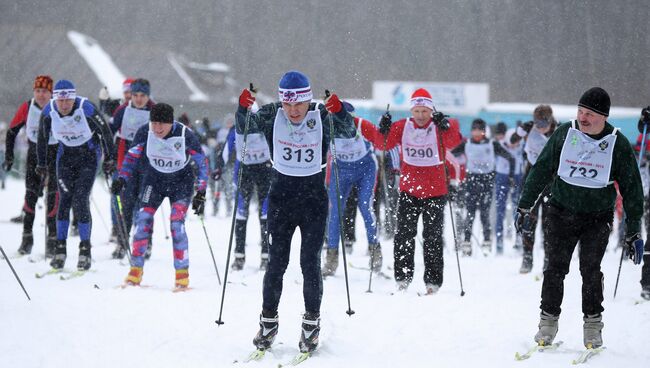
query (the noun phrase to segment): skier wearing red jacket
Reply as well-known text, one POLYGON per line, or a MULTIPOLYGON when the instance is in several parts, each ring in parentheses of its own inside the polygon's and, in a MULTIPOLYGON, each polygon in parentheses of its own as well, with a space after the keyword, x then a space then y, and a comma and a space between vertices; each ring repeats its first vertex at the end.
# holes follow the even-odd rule
POLYGON ((406 290, 413 279, 415 241, 418 217, 422 214, 424 227, 423 234, 424 261, 425 267, 424 279, 427 294, 436 293, 442 284, 444 263, 442 249, 443 242, 444 208, 448 193, 446 171, 444 167, 446 152, 457 143, 458 129, 450 129, 449 122, 442 113, 436 111, 429 92, 424 89, 418 89, 413 94, 410 101, 412 117, 400 120, 392 124, 390 114, 384 114, 381 119, 379 133, 374 136, 373 143, 378 148, 388 150, 401 144, 401 174, 399 188, 400 192, 397 219, 397 232, 394 239, 394 271, 399 290, 406 290))

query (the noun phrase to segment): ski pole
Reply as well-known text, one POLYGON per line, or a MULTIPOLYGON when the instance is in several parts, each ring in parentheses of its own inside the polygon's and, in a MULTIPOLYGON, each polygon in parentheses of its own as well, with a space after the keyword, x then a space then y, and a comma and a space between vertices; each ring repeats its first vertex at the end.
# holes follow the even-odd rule
MULTIPOLYGON (((233 210, 230 230, 227 254, 226 263, 226 267, 224 273, 224 281, 222 285, 222 292, 220 306, 219 316, 215 323, 219 325, 223 325, 222 317, 224 301, 228 275, 230 258, 232 247, 235 224, 239 198, 239 190, 242 177, 242 173, 245 165, 241 164, 239 166, 238 178, 235 195, 235 205, 233 210)), ((243 137, 243 147, 240 163, 244 162, 247 146, 247 137, 250 121, 251 111, 247 109, 243 137)), ((249 84, 249 89, 252 93, 256 92, 252 83, 249 84)))
MULTIPOLYGON (((641 169, 641 165, 643 157, 645 154, 644 148, 645 149, 646 138, 648 123, 644 120, 644 126, 643 133, 640 150, 639 155, 638 168, 641 169)), ((625 245, 621 249, 621 255, 617 275, 614 292, 613 298, 615 299, 619 282, 625 250, 625 245)))
MULTIPOLYGON (((130 266, 132 266, 131 252, 130 249, 128 239, 129 234, 126 228, 126 225, 124 221, 121 199, 121 195, 115 195, 115 201, 111 201, 111 204, 115 213, 117 217, 118 239, 121 238, 120 244, 127 254, 130 266)), ((111 190, 108 175, 105 175, 105 179, 106 185, 110 194, 111 190)))
POLYGON ((16 272, 13 266, 9 260, 9 258, 5 252, 1 245, 0 246, 0 250, 4 258, 9 266, 15 277, 25 294, 27 298, 31 301, 31 299, 28 293, 19 277, 16 272))
MULTIPOLYGON (((333 119, 332 114, 328 112, 330 136, 330 149, 332 153, 332 168, 334 173, 335 179, 336 192, 337 208, 339 212, 339 230, 341 245, 341 252, 343 256, 343 261, 348 309, 346 312, 350 317, 355 313, 351 308, 347 263, 344 241, 343 226, 343 220, 341 214, 341 199, 339 181, 339 175, 336 154, 336 150, 334 136, 333 119)), ((326 98, 330 97, 330 93, 328 89, 325 92, 326 98)))
MULTIPOLYGON (((461 297, 465 295, 463 284, 458 251, 458 239, 456 231, 455 223, 454 218, 454 213, 451 199, 446 202, 448 202, 450 213, 452 228, 454 239, 454 246, 460 285, 461 291, 460 295, 461 297)), ((445 182, 447 189, 450 184, 448 169, 445 162, 446 160, 446 156, 443 160, 443 164, 445 175, 445 182)), ((438 138, 440 149, 443 146, 441 134, 438 134, 438 138)), ((437 133, 440 133, 439 129, 437 133)))
MULTIPOLYGON (((381 178, 383 186, 384 194, 385 211, 390 214, 389 208, 387 176, 385 170, 387 138, 387 134, 384 138, 384 144, 382 152, 382 162, 379 168, 382 177, 381 178)), ((371 256, 369 276, 369 284, 368 288, 367 293, 372 293, 373 262, 375 259, 377 246, 374 246, 371 252, 371 256)), ((390 104, 387 104, 386 114, 390 114, 389 113, 390 104)))
POLYGON ((213 251, 204 222, 204 217, 203 215, 199 216, 199 217, 206 239, 211 255, 211 256, 215 270, 218 280, 220 286, 222 285, 216 262, 213 251))

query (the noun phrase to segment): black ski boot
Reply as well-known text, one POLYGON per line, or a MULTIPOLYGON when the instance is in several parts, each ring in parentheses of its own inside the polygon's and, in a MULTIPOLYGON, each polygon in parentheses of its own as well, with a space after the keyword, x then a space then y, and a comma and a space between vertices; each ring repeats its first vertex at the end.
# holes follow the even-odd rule
POLYGON ((56 235, 52 236, 48 236, 46 243, 45 258, 48 259, 53 259, 54 257, 55 251, 57 244, 57 240, 56 235))
POLYGON ((239 271, 243 269, 245 262, 245 256, 240 254, 235 254, 235 257, 232 265, 231 268, 234 271, 239 271))
POLYGON ((23 233, 22 242, 18 250, 18 254, 24 255, 31 254, 32 249, 33 245, 33 234, 31 233, 23 233))
POLYGON ((640 296, 645 300, 650 300, 650 286, 644 286, 642 289, 640 296))
POLYGON ((320 322, 319 314, 317 313, 306 312, 303 316, 302 325, 302 329, 301 336, 299 344, 300 351, 303 353, 308 353, 314 351, 317 347, 319 342, 320 322))
POLYGON ((272 312, 262 311, 259 324, 260 328, 257 334, 253 340, 254 345, 260 350, 265 350, 270 348, 278 332, 279 320, 277 312, 272 312))
POLYGON ((66 240, 57 240, 56 247, 54 251, 54 256, 50 264, 52 268, 57 269, 63 269, 67 256, 67 244, 66 240))
POLYGON ((24 214, 22 211, 21 214, 17 216, 10 219, 10 222, 15 223, 23 223, 24 214))
POLYGON ((77 268, 80 271, 86 271, 90 269, 92 260, 91 253, 91 245, 89 240, 85 240, 80 242, 79 249, 79 255, 78 259, 77 268))

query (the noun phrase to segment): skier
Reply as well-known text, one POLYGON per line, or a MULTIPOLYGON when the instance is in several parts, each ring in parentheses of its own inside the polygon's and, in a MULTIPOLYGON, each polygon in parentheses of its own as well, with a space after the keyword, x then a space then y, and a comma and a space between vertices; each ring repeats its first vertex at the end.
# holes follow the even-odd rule
POLYGON ((44 189, 43 185, 47 182, 47 234, 45 254, 47 258, 52 258, 56 244, 56 228, 57 194, 56 163, 57 141, 53 136, 49 140, 46 151, 48 164, 46 176, 41 179, 35 171, 37 163, 36 147, 42 110, 49 102, 52 96, 52 89, 53 81, 49 75, 39 75, 34 79, 33 98, 23 103, 19 108, 11 122, 6 138, 6 154, 3 167, 6 171, 11 171, 14 159, 14 145, 20 129, 24 126, 28 140, 28 148, 25 169, 25 183, 26 189, 23 210, 23 229, 22 242, 18 250, 21 255, 30 254, 33 246, 33 225, 35 218, 35 210, 37 201, 44 189))
POLYGON ((618 182, 626 214, 626 242, 630 248, 630 256, 638 263, 644 250, 634 246, 640 238, 640 224, 643 211, 643 194, 641 180, 632 148, 626 137, 607 122, 610 106, 610 98, 606 91, 596 86, 586 91, 579 100, 577 119, 559 126, 550 138, 529 172, 519 203, 516 224, 518 231, 535 224, 536 213, 532 212, 534 203, 549 183, 551 192, 544 230, 548 260, 542 285, 539 330, 533 339, 540 345, 551 345, 558 331, 558 323, 563 295, 563 286, 575 246, 580 241, 579 256, 582 281, 583 342, 588 349, 602 346, 603 278, 600 265, 606 249, 612 226, 614 205, 616 197, 614 181, 618 182))
MULTIPOLYGON (((499 255, 503 253, 504 220, 506 213, 506 205, 509 194, 513 205, 513 217, 519 198, 522 182, 523 152, 523 146, 520 141, 511 145, 510 138, 515 132, 514 128, 505 131, 503 137, 498 140, 502 147, 512 155, 515 161, 514 174, 512 184, 509 176, 510 170, 510 162, 499 155, 496 159, 495 168, 496 174, 495 178, 496 210, 496 222, 495 226, 496 238, 496 250, 499 255)), ((510 225, 507 226, 510 230, 510 225)))
POLYGON ((244 154, 244 136, 232 129, 228 135, 225 148, 222 153, 217 159, 217 167, 213 173, 213 178, 216 182, 221 179, 223 168, 229 163, 229 159, 234 156, 234 167, 232 178, 234 187, 239 187, 239 197, 236 203, 235 237, 236 241, 234 261, 232 265, 232 270, 242 270, 245 263, 246 229, 250 203, 255 191, 257 192, 258 206, 258 214, 261 236, 261 255, 260 270, 266 270, 268 263, 268 240, 267 223, 268 195, 272 171, 271 166, 269 146, 262 132, 248 134, 244 154), (241 183, 239 183, 239 170, 242 170, 241 183), (236 155, 230 155, 232 151, 236 151, 236 155))
MULTIPOLYGON (((130 93, 131 99, 116 109, 111 126, 112 131, 117 133, 116 143, 117 151, 117 169, 120 170, 127 152, 131 147, 136 133, 140 127, 148 123, 150 111, 154 103, 150 98, 151 90, 150 84, 148 80, 139 78, 134 80, 130 85, 130 93)), ((124 228, 126 232, 125 239, 118 238, 118 243, 112 254, 112 258, 119 259, 124 258, 128 244, 128 237, 131 230, 134 213, 139 207, 138 200, 142 187, 142 179, 140 175, 141 170, 134 170, 132 175, 124 191, 121 195, 122 213, 124 228)), ((151 254, 151 242, 149 242, 146 255, 148 259, 151 254)))
POLYGON ((310 352, 317 348, 320 328, 320 310, 323 286, 321 272, 321 253, 327 217, 327 194, 324 184, 324 170, 331 133, 337 138, 353 138, 356 132, 351 116, 343 107, 337 95, 333 94, 325 100, 325 106, 311 102, 313 96, 308 77, 297 71, 288 71, 279 81, 279 103, 265 104, 255 114, 249 111, 255 101, 254 91, 245 90, 241 93, 236 118, 236 129, 239 134, 263 133, 269 145, 274 168, 269 193, 268 220, 267 224, 270 239, 268 268, 264 276, 262 312, 260 316, 260 329, 253 341, 258 350, 269 349, 278 331, 278 305, 282 290, 282 279, 288 265, 292 237, 296 227, 300 227, 301 241, 300 260, 304 281, 303 294, 306 311, 302 320, 302 331, 299 345, 301 352, 310 352), (329 130, 332 122, 334 131, 329 130))
POLYGON ((174 120, 174 110, 169 104, 157 103, 150 110, 150 123, 139 128, 133 139, 133 143, 124 160, 118 178, 111 184, 111 193, 118 195, 132 178, 135 170, 142 170, 142 194, 136 220, 136 231, 133 239, 131 267, 125 282, 129 285, 140 285, 142 279, 147 245, 151 236, 155 212, 166 196, 171 203, 170 226, 174 247, 175 289, 186 289, 189 285, 189 273, 188 240, 184 224, 187 210, 191 200, 193 210, 198 216, 203 215, 208 175, 207 159, 203 153, 198 139, 192 130, 174 120), (197 173, 195 177, 190 161, 194 163, 197 173), (146 159, 143 164, 138 163, 146 159), (192 197, 194 190, 196 194, 192 197))
POLYGON ((216 161, 223 159, 225 166, 221 168, 221 174, 218 179, 215 179, 216 185, 216 190, 213 197, 213 212, 216 217, 219 207, 219 203, 222 197, 226 206, 226 216, 230 215, 232 210, 234 191, 232 187, 233 182, 232 177, 234 169, 233 164, 234 158, 230 158, 235 154, 233 150, 226 150, 228 136, 234 133, 235 116, 231 112, 224 117, 223 126, 217 131, 216 138, 217 143, 216 152, 216 161))
MULTIPOLYGON (((650 241, 646 240, 644 248, 645 252, 644 252, 641 281, 640 281, 642 289, 641 293, 641 297, 646 300, 650 300, 650 241)), ((644 145, 647 152, 648 149, 648 142, 645 136, 643 138, 644 129, 646 134, 650 131, 650 105, 642 110, 638 125, 641 140, 646 139, 644 145)), ((646 233, 650 234, 650 195, 646 190, 644 194, 646 200, 645 211, 646 219, 645 223, 646 227, 646 233)), ((646 158, 645 167, 641 167, 641 170, 645 170, 645 174, 646 178, 650 176, 650 167, 646 158)), ((646 153, 640 153, 639 160, 641 160, 641 157, 646 153)))
POLYGON ((424 279, 427 294, 435 294, 442 285, 444 263, 442 250, 443 244, 444 208, 448 192, 446 172, 444 167, 446 150, 455 145, 458 132, 449 128, 449 122, 442 113, 435 110, 431 96, 427 90, 420 88, 413 93, 410 100, 412 116, 398 121, 392 124, 389 112, 383 115, 380 122, 380 134, 376 134, 372 143, 380 149, 388 150, 401 143, 402 156, 397 221, 397 230, 394 240, 394 273, 398 289, 405 291, 413 280, 415 243, 418 218, 422 214, 424 227, 423 231, 424 279))
POLYGON ((467 211, 464 223, 464 240, 461 246, 464 255, 471 256, 472 252, 471 241, 473 224, 476 212, 480 210, 480 218, 483 230, 483 242, 481 246, 483 252, 486 256, 491 250, 491 230, 489 214, 495 182, 495 164, 497 156, 503 157, 509 164, 508 179, 512 180, 515 168, 515 159, 499 142, 486 138, 486 122, 481 119, 475 119, 471 126, 471 137, 454 148, 451 152, 456 156, 464 154, 466 158, 465 201, 467 211))
POLYGON ((66 248, 71 207, 78 221, 80 241, 77 268, 84 271, 91 267, 91 247, 90 238, 92 226, 89 199, 101 154, 104 152, 103 171, 109 175, 115 168, 113 140, 110 128, 94 105, 85 98, 76 95, 75 85, 67 80, 58 80, 54 87, 53 98, 43 110, 39 130, 37 144, 37 172, 42 179, 48 174, 49 155, 47 153, 51 133, 59 142, 56 160, 56 168, 60 200, 57 215, 57 242, 54 256, 50 264, 55 269, 62 269, 66 260, 66 248))
MULTIPOLYGON (((525 182, 527 175, 531 168, 535 163, 546 143, 555 130, 557 125, 552 109, 549 105, 537 105, 533 112, 533 121, 526 122, 517 128, 515 134, 511 135, 510 143, 514 144, 525 138, 524 150, 525 156, 523 183, 525 182)), ((523 250, 522 264, 520 268, 520 273, 525 274, 531 272, 533 265, 533 251, 535 240, 535 234, 536 226, 531 226, 530 229, 521 233, 523 250)), ((542 227, 545 227, 544 214, 548 206, 548 198, 551 188, 547 188, 542 194, 535 207, 532 212, 537 213, 541 211, 542 227)), ((547 265, 547 258, 545 254, 544 265, 547 265)), ((545 239, 543 247, 545 250, 545 239)))
POLYGON ((354 116, 354 107, 347 102, 343 102, 344 107, 354 118, 354 123, 357 131, 355 136, 351 138, 335 138, 335 145, 336 158, 338 162, 338 176, 339 180, 338 197, 335 178, 330 175, 328 194, 329 200, 329 214, 326 261, 323 267, 323 276, 329 276, 334 275, 337 268, 339 259, 340 227, 338 203, 345 204, 353 186, 357 187, 358 199, 358 207, 361 212, 364 221, 370 256, 369 266, 374 271, 381 271, 382 257, 381 248, 377 236, 377 229, 375 216, 373 208, 378 166, 371 145, 366 137, 372 138, 376 133, 376 129, 370 121, 354 116))

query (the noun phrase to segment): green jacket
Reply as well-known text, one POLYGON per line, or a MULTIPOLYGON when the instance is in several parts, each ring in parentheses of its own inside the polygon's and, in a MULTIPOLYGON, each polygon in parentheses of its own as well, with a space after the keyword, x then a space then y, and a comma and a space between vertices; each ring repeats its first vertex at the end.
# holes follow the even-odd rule
MULTIPOLYGON (((527 209, 532 208, 545 187, 550 184, 551 197, 550 203, 579 214, 603 212, 614 209, 616 198, 616 190, 613 183, 603 188, 588 188, 568 184, 557 176, 561 152, 571 123, 566 123, 559 126, 544 147, 535 165, 531 168, 524 185, 518 207, 527 209)), ((626 218, 627 233, 640 232, 640 223, 643 212, 644 199, 640 175, 632 147, 626 137, 619 131, 617 136, 613 153, 610 180, 618 183, 623 202, 626 218)), ((614 127, 606 122, 603 131, 598 135, 589 137, 595 139, 600 139, 613 132, 614 127)))

